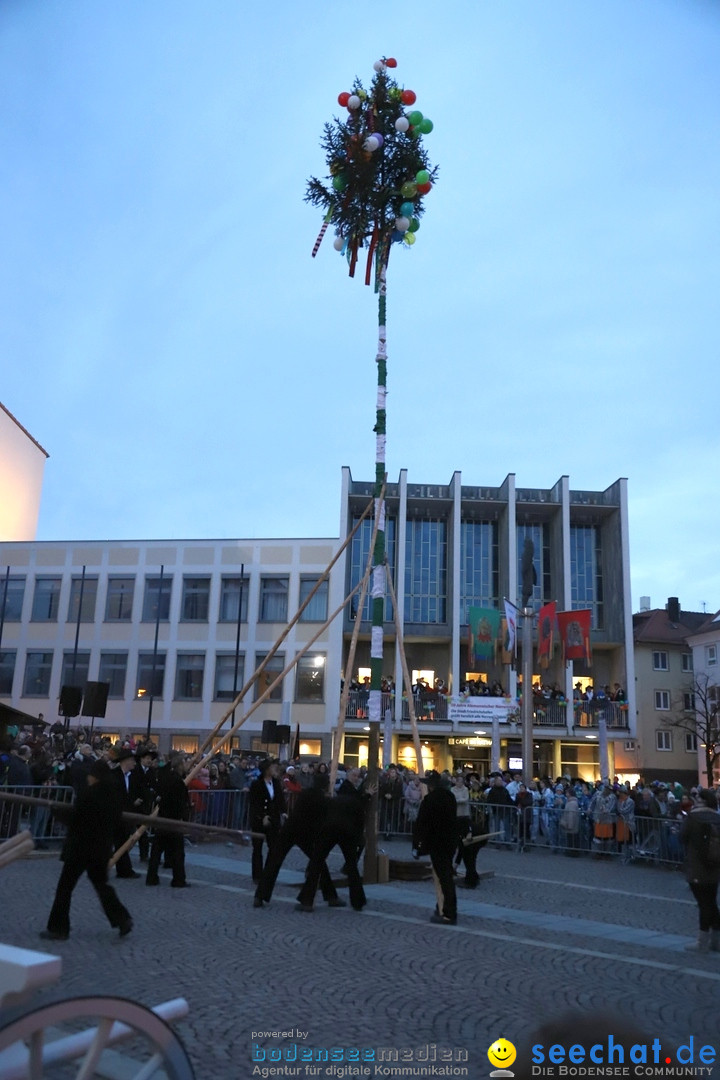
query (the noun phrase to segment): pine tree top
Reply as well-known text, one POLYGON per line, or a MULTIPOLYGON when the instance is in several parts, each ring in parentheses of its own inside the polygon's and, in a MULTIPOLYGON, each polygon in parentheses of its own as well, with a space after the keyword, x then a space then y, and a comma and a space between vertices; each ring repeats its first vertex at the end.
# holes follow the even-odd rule
POLYGON ((321 144, 325 153, 328 175, 324 180, 310 177, 304 200, 323 209, 325 222, 335 228, 335 247, 346 255, 353 276, 360 248, 368 247, 368 283, 373 255, 376 261, 376 272, 387 265, 391 245, 398 242, 411 247, 424 212, 424 201, 436 178, 438 168, 431 166, 423 144, 423 136, 432 130, 432 122, 417 109, 415 92, 400 87, 387 71, 397 65, 391 58, 375 63, 375 75, 368 91, 357 78, 351 90, 340 94, 337 101, 346 114, 325 124, 321 144))

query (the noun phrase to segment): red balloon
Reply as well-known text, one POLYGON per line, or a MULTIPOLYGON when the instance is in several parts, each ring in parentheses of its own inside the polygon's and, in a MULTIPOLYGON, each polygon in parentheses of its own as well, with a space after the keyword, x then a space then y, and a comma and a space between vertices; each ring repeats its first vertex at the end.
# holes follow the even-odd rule
POLYGON ((417 194, 424 195, 429 193, 432 188, 432 184, 429 182, 421 184, 417 184, 417 194))
POLYGON ((350 97, 350 92, 343 92, 338 95, 338 101, 339 105, 346 108, 350 97))
POLYGON ((397 60, 394 58, 387 58, 385 61, 386 66, 389 68, 393 68, 397 67, 397 60))
POLYGON ((403 90, 401 93, 401 99, 404 105, 413 105, 416 101, 416 94, 411 90, 403 90))

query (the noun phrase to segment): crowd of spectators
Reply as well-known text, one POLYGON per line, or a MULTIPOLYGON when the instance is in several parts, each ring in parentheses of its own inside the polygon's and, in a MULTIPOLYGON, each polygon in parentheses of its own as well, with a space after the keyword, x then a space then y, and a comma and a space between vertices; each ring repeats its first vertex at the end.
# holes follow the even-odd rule
MULTIPOLYGON (((693 805, 699 788, 684 789, 681 784, 602 782, 567 776, 538 778, 526 786, 518 773, 494 771, 487 776, 469 769, 452 771, 446 769, 440 774, 469 815, 494 834, 492 842, 523 850, 534 845, 575 856, 584 851, 600 855, 617 854, 625 861, 646 857, 675 863, 681 860, 680 824, 693 805)), ((131 750, 139 763, 142 752, 151 751, 150 771, 163 767, 164 759, 152 742, 136 742, 129 734, 113 744, 107 736, 79 727, 66 730, 63 725, 38 725, 9 733, 0 749, 0 786, 33 789, 33 793, 52 799, 55 787, 77 794, 96 759, 112 760, 119 750, 131 750)), ((209 754, 188 784, 195 821, 238 829, 247 828, 247 795, 266 755, 235 751, 209 754)), ((420 776, 412 769, 393 763, 380 772, 378 794, 378 832, 385 838, 412 833, 424 791, 420 776)), ((280 778, 289 806, 296 795, 313 785, 316 774, 329 772, 329 762, 293 760, 281 764, 280 778)), ((37 846, 43 848, 54 835, 51 813, 32 813, 31 825, 37 846)), ((5 802, 0 808, 0 837, 10 836, 17 830, 21 811, 5 802)), ((352 768, 353 782, 363 785, 367 768, 352 768)), ((337 774, 336 787, 346 779, 349 770, 341 762, 337 774)))

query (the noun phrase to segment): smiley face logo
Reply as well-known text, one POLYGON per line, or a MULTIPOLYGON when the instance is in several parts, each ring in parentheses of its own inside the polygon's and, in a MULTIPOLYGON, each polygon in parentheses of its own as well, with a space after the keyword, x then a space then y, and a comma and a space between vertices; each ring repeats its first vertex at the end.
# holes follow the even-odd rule
POLYGON ((517 1056, 515 1046, 505 1038, 499 1038, 488 1048, 488 1059, 493 1066, 503 1069, 507 1068, 513 1064, 517 1056))

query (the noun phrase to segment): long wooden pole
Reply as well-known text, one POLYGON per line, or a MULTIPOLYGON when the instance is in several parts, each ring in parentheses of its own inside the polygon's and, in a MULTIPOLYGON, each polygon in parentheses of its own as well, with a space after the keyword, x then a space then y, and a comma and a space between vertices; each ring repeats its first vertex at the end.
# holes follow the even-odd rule
POLYGON ((233 701, 220 718, 214 727, 205 737, 191 760, 191 768, 194 768, 197 761, 201 761, 205 751, 227 720, 241 703, 246 694, 265 669, 324 581, 329 578, 330 571, 353 538, 363 521, 370 513, 374 505, 372 500, 366 507, 355 525, 306 598, 300 606, 294 617, 284 629, 264 659, 243 686, 233 701))
POLYGON ((396 634, 396 645, 399 651, 402 667, 404 683, 407 689, 408 708, 417 762, 417 773, 421 778, 424 774, 421 746, 414 705, 414 701, 405 651, 402 627, 399 620, 397 601, 391 573, 387 572, 387 582, 393 608, 396 634))
POLYGON ((372 618, 370 660, 370 688, 368 706, 369 719, 380 724, 382 709, 383 634, 386 586, 385 551, 385 522, 386 512, 384 496, 386 469, 386 395, 387 363, 386 340, 386 266, 384 262, 379 267, 378 324, 376 420, 374 430, 376 435, 375 502, 376 540, 374 546, 372 584, 372 618))
MULTIPOLYGON (((374 524, 369 547, 362 587, 360 593, 356 618, 345 668, 345 677, 341 696, 335 742, 333 749, 330 772, 330 792, 333 793, 337 776, 339 761, 340 748, 344 735, 344 724, 349 692, 350 681, 349 677, 353 670, 358 639, 362 622, 362 616, 369 578, 371 571, 378 524, 376 520, 374 524)), ((383 483, 381 497, 384 497, 386 483, 383 483)))
MULTIPOLYGON (((246 721, 269 697, 282 680, 325 631, 330 624, 349 602, 362 585, 362 580, 355 587, 310 640, 301 649, 263 693, 253 704, 246 714, 232 727, 224 734, 213 749, 217 750, 226 743, 246 721)), ((187 783, 203 766, 203 761, 199 760, 192 766, 185 779, 187 783)))

